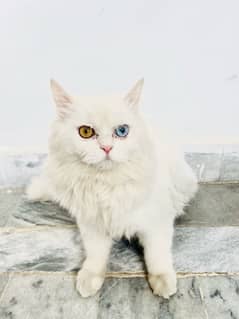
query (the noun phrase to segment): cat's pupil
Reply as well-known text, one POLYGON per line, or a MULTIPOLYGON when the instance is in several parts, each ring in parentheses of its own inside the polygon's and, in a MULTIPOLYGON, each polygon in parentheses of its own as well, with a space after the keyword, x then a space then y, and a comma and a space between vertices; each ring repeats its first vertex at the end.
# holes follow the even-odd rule
POLYGON ((119 125, 115 130, 115 132, 116 136, 121 137, 126 137, 128 134, 129 129, 128 125, 124 124, 126 125, 119 125))

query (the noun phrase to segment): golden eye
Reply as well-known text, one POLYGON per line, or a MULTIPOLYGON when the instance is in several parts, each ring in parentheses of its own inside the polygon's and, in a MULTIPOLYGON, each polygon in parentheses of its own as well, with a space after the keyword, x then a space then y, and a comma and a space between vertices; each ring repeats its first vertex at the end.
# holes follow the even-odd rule
POLYGON ((88 126, 82 126, 78 128, 79 135, 83 138, 90 138, 95 135, 95 133, 94 129, 88 126))

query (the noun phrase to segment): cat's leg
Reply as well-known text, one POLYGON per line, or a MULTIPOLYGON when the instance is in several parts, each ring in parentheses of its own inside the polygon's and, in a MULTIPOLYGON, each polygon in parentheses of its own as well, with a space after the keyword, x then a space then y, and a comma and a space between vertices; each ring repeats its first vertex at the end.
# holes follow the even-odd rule
POLYGON ((168 222, 167 224, 163 223, 156 228, 146 231, 139 236, 140 240, 144 247, 145 260, 148 272, 148 278, 149 282, 154 294, 167 298, 176 293, 176 274, 173 267, 171 248, 173 233, 173 223, 168 222))
POLYGON ((107 263, 109 254, 111 249, 112 239, 104 234, 99 232, 96 230, 91 228, 84 225, 79 225, 81 236, 85 250, 86 258, 81 269, 78 273, 77 278, 77 282, 76 286, 78 290, 82 297, 87 297, 95 295, 102 285, 104 281, 106 270, 107 263))
POLYGON ((28 200, 33 201, 47 201, 52 200, 51 195, 50 197, 49 183, 44 175, 40 175, 33 178, 31 182, 26 189, 26 193, 28 200))

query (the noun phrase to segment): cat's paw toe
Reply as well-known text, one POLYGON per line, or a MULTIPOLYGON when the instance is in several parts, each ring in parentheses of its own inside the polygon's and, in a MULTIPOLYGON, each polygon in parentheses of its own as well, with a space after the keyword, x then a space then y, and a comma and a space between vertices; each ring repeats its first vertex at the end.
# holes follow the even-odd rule
POLYGON ((148 278, 149 282, 154 294, 162 297, 168 299, 170 296, 175 294, 177 290, 177 286, 176 273, 172 272, 174 273, 168 273, 164 274, 156 275, 149 274, 148 278))
POLYGON ((85 269, 83 269, 78 272, 77 279, 76 287, 78 291, 81 295, 83 297, 89 297, 95 295, 101 287, 104 281, 104 276, 97 274, 92 273, 85 269))

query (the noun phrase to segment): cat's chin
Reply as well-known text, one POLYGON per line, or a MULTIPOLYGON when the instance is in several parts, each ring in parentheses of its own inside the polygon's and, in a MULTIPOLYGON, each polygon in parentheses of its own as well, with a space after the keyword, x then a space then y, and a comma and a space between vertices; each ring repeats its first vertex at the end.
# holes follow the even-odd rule
POLYGON ((123 163, 119 161, 107 156, 102 159, 98 161, 93 162, 89 161, 84 160, 86 159, 80 159, 81 163, 100 170, 111 170, 113 169, 120 164, 122 164, 123 163))
POLYGON ((115 162, 112 160, 108 158, 106 158, 103 160, 97 164, 96 163, 96 167, 102 170, 108 170, 112 169, 115 165, 115 162))

